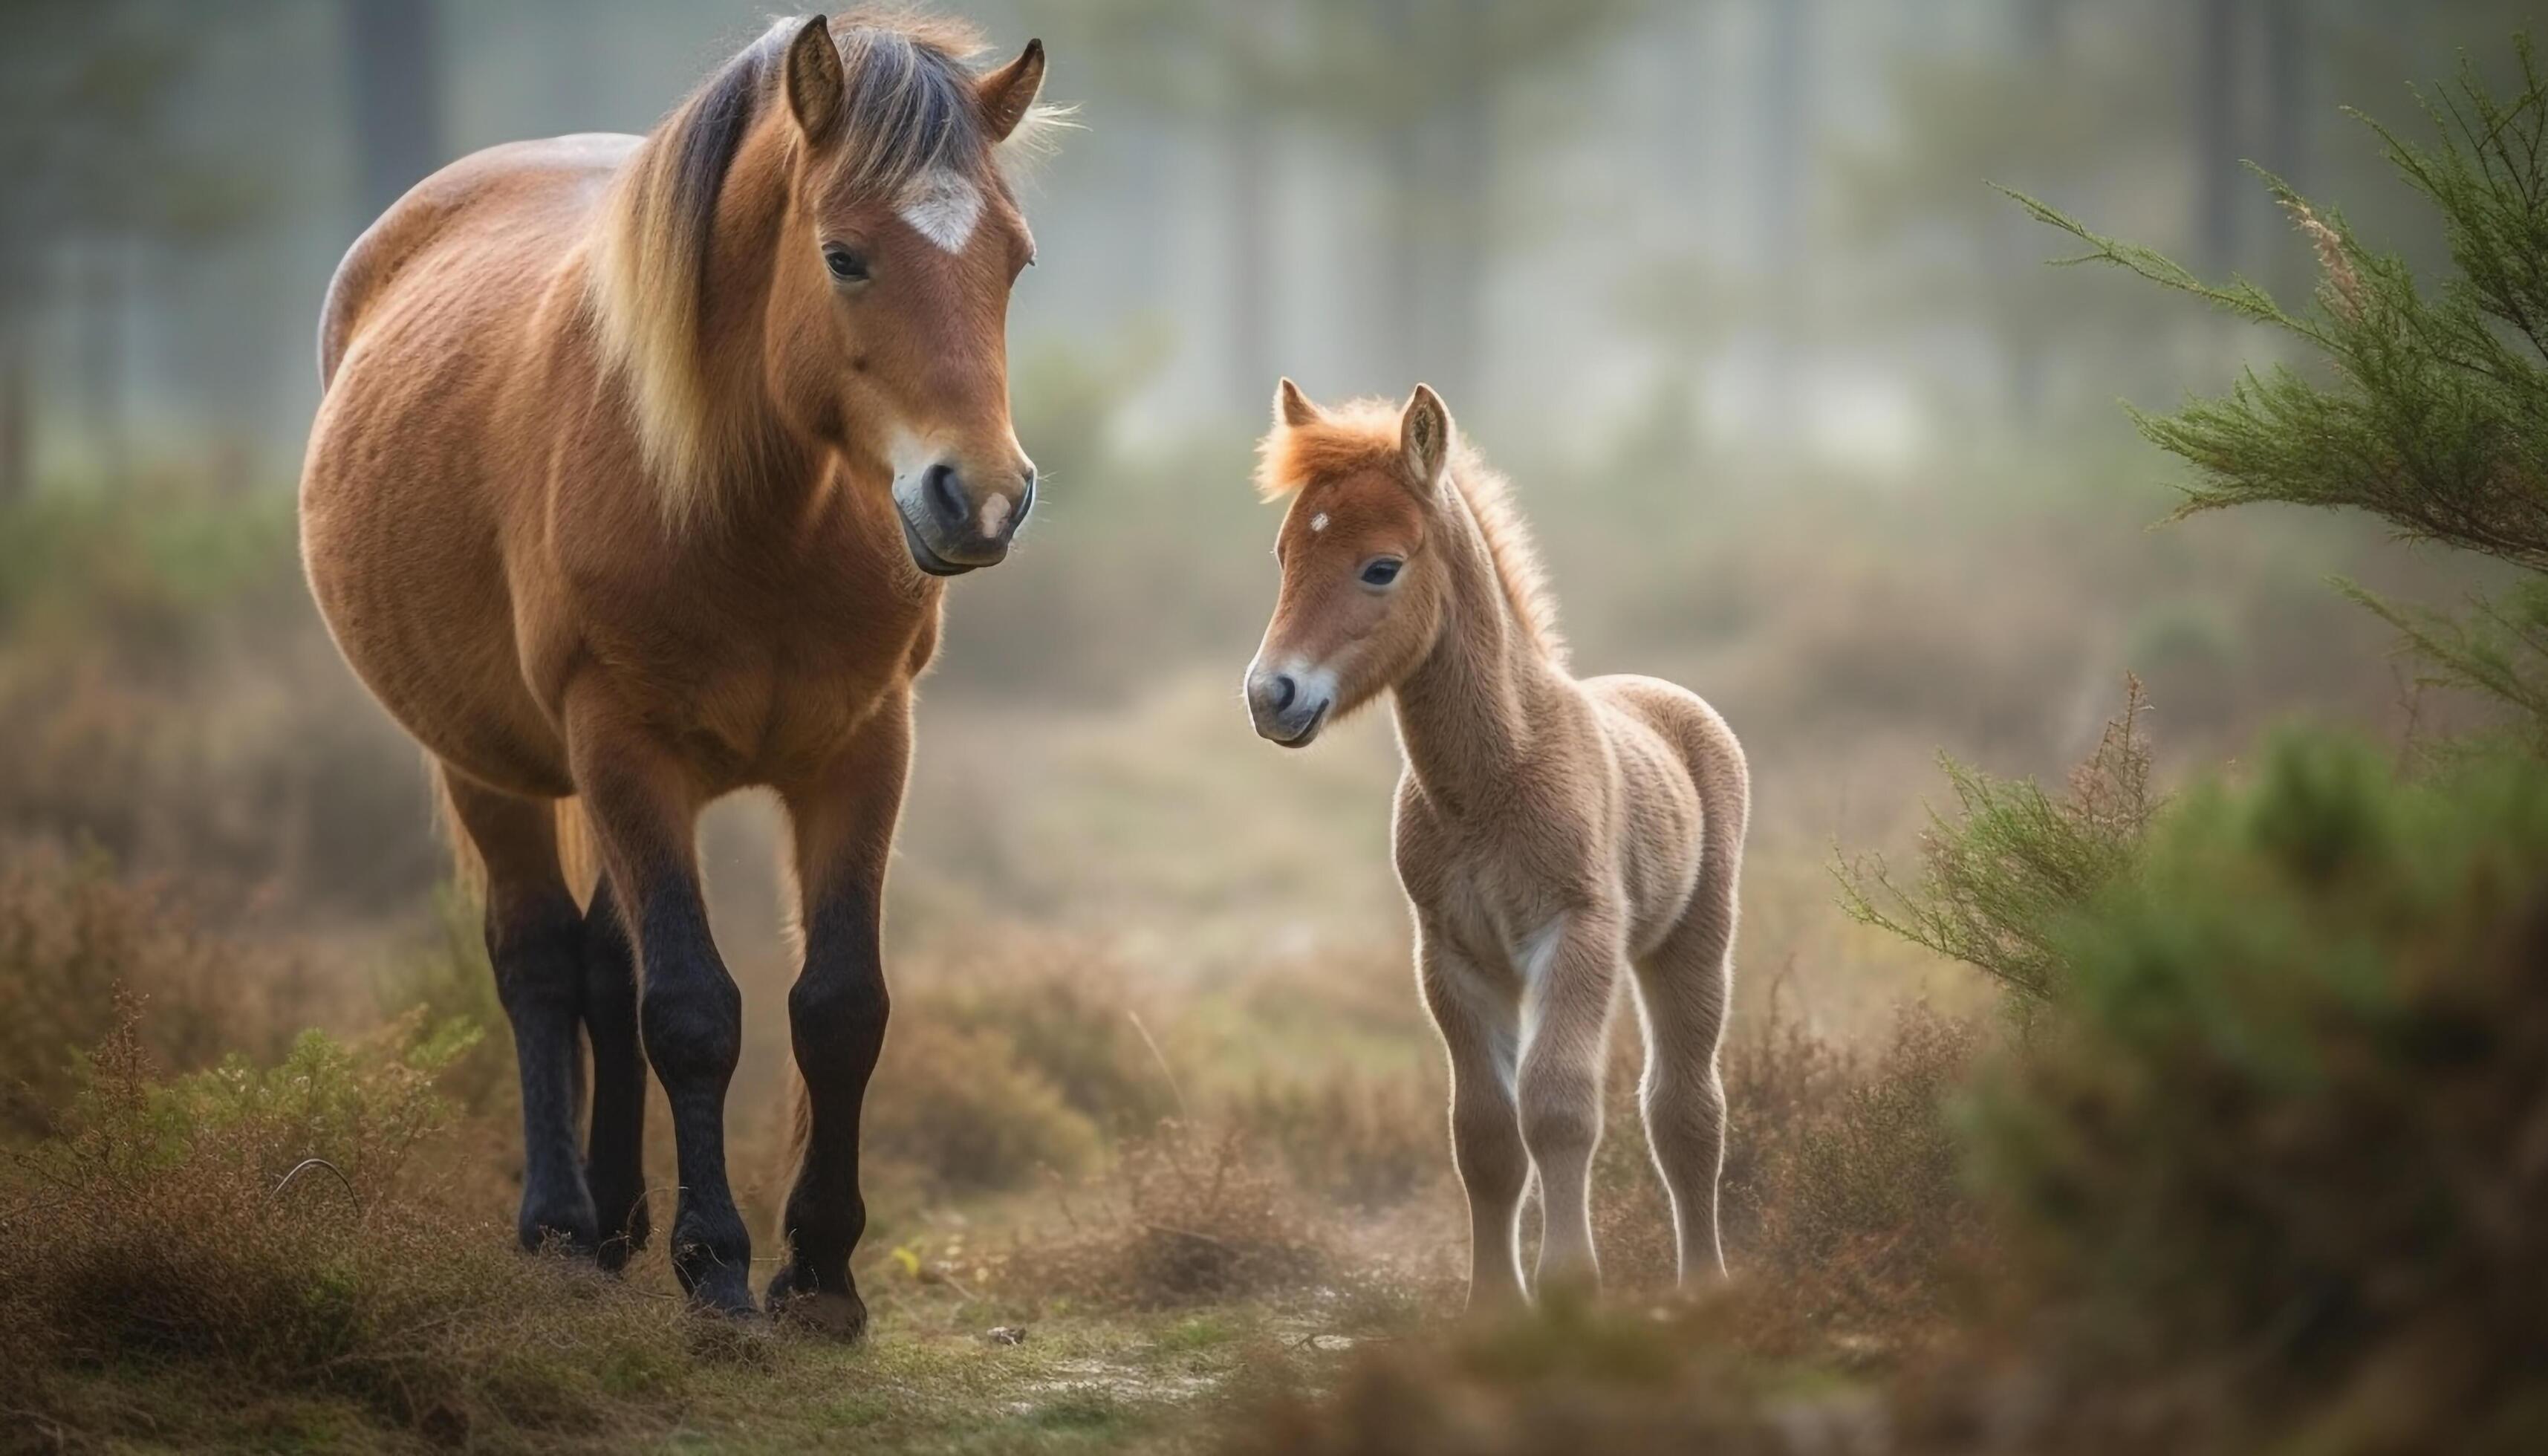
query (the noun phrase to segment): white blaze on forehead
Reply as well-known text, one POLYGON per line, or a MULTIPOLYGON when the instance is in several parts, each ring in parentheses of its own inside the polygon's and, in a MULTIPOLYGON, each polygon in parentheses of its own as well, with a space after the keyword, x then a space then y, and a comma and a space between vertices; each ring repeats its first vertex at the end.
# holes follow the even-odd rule
POLYGON ((970 179, 951 170, 941 169, 927 173, 912 183, 902 198, 897 215, 940 249, 953 254, 962 251, 985 210, 981 191, 970 179))
POLYGON ((1310 522, 1310 529, 1315 533, 1323 531, 1329 523, 1329 515, 1324 512, 1318 512, 1310 522))

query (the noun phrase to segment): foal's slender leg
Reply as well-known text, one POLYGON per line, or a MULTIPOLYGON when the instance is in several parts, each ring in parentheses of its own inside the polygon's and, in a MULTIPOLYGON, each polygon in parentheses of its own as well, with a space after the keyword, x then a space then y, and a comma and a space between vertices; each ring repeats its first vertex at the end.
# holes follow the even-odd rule
POLYGON ((580 1253, 594 1252, 599 1223, 576 1149, 584 1091, 578 1024, 584 997, 583 919, 559 869, 552 804, 483 787, 446 768, 441 771, 455 814, 485 863, 488 877, 485 935, 501 1001, 513 1030, 520 1080, 524 1137, 524 1180, 516 1232, 524 1247, 536 1249, 553 1236, 580 1253))
POLYGON ((1467 1305, 1473 1313, 1515 1306, 1524 1302, 1517 1258, 1517 1219, 1527 1168, 1512 1092, 1518 1038, 1518 1007, 1502 990, 1503 978, 1486 978, 1437 934, 1419 928, 1418 963, 1420 988, 1448 1052, 1451 1074, 1451 1128, 1455 1165, 1466 1192, 1471 1221, 1472 1268, 1467 1305))
POLYGON ((1731 990, 1731 947, 1735 926, 1732 875, 1712 873, 1701 883, 1684 919, 1657 951, 1638 966, 1639 1001, 1647 1039, 1641 1102, 1652 1155, 1673 1202, 1680 1279, 1684 1283, 1703 1273, 1725 1273, 1718 1228, 1718 1192, 1727 1114, 1717 1058, 1731 990))
POLYGON ((801 1164, 783 1214, 787 1259, 767 1290, 770 1310, 854 1339, 864 1332, 867 1317, 847 1263, 867 1222, 858 1174, 863 1100, 884 1039, 889 1007, 879 941, 883 882, 907 773, 910 743, 909 698, 899 695, 883 703, 846 752, 815 781, 784 792, 793 823, 806 958, 788 997, 793 1047, 803 1082, 799 1126, 801 1164))
POLYGON ((749 1283, 750 1239, 726 1179, 723 1103, 741 1046, 741 996, 711 941, 695 860, 695 824, 702 796, 682 762, 596 692, 588 691, 568 699, 569 760, 642 972, 638 1016, 644 1050, 668 1096, 674 1127, 680 1184, 670 1253, 678 1280, 695 1304, 727 1314, 754 1312, 749 1283))
POLYGON ((595 885, 583 926, 584 1018, 592 1052, 593 1094, 585 1173, 600 1223, 599 1263, 616 1270, 647 1242, 651 1225, 643 1178, 643 1137, 648 1074, 640 1038, 636 971, 630 939, 606 874, 595 885))
POLYGON ((1521 1136, 1542 1190, 1543 1231, 1533 1290, 1544 1297, 1553 1287, 1570 1284, 1598 1285, 1598 1270, 1591 1231, 1590 1168, 1601 1132, 1601 1099, 1608 1015, 1622 956, 1617 932, 1607 921, 1574 916, 1547 933, 1557 939, 1530 958, 1541 963, 1525 967, 1522 1051, 1518 1075, 1518 1105, 1521 1136))

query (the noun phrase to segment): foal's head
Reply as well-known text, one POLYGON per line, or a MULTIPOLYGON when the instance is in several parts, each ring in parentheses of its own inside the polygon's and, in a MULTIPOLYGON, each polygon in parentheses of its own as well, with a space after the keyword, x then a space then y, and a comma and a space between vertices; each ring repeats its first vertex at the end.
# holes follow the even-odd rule
POLYGON ((1006 387, 1005 314, 1013 282, 1034 259, 1035 245, 997 162, 998 148, 1038 121, 1034 104, 1046 66, 1040 43, 988 72, 969 68, 970 34, 948 22, 882 14, 781 22, 694 94, 648 141, 625 184, 598 261, 606 335, 635 378, 646 449, 675 519, 712 512, 718 482, 750 468, 757 398, 792 432, 840 452, 862 481, 888 480, 909 549, 923 570, 945 576, 1000 561, 1035 497, 1036 471, 1012 434, 1006 387))
POLYGON ((1275 547, 1282 580, 1274 613, 1245 681, 1245 695, 1258 734, 1283 746, 1306 747, 1330 720, 1351 712, 1397 682, 1424 657, 1440 630, 1450 587, 1439 542, 1449 500, 1452 421, 1439 397, 1420 383, 1402 410, 1373 400, 1322 410, 1286 378, 1277 389, 1275 427, 1261 445, 1260 491, 1292 499, 1275 547))

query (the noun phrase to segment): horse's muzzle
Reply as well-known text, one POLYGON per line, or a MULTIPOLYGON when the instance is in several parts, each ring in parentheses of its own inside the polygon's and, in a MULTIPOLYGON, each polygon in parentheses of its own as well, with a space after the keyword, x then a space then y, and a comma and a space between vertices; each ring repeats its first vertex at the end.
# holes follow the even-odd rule
POLYGON ((1018 527, 1033 507, 1038 477, 1030 464, 1021 471, 1017 492, 971 490, 955 465, 941 461, 924 472, 908 491, 896 490, 896 504, 915 563, 925 572, 942 578, 996 564, 1005 558, 1018 527))
POLYGON ((1323 670, 1296 668, 1278 669, 1252 668, 1245 684, 1245 694, 1254 727, 1261 737, 1284 747, 1305 747, 1317 737, 1334 706, 1336 690, 1332 674, 1323 670))

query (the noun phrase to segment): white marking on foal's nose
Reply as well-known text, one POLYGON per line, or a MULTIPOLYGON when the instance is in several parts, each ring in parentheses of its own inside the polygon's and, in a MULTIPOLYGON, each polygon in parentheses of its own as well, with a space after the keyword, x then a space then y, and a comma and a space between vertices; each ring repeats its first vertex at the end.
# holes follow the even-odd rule
POLYGON ((978 528, 985 537, 998 535, 1012 508, 1008 499, 1000 496, 992 496, 981 503, 978 509, 978 528))
POLYGON ((983 197, 973 181, 955 171, 940 168, 919 178, 905 191, 897 214, 939 249, 951 253, 961 253, 983 212, 983 197))

